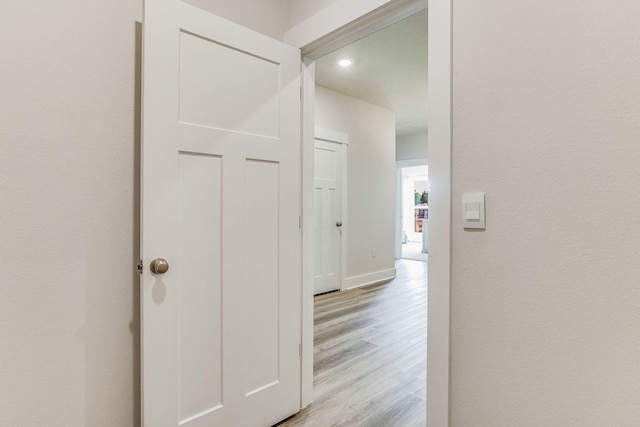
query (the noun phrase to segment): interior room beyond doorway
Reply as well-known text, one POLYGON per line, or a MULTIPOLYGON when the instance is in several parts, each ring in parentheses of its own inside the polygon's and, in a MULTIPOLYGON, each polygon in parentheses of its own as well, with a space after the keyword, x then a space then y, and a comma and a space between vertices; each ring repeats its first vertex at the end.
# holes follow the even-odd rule
POLYGON ((314 365, 315 371, 314 402, 299 413, 283 422, 277 427, 325 427, 330 426, 375 427, 389 426, 424 427, 426 420, 426 353, 426 314, 427 284, 425 280, 427 263, 403 259, 396 261, 397 277, 391 281, 341 292, 334 292, 315 296, 314 331, 314 365))
MULTIPOLYGON (((413 141, 416 148, 413 159, 427 157, 426 101, 426 10, 395 26, 395 37, 384 38, 384 30, 372 35, 372 40, 362 39, 315 62, 315 127, 349 134, 347 180, 346 189, 348 214, 341 229, 347 233, 347 257, 346 292, 359 293, 370 286, 381 286, 386 277, 380 278, 380 273, 397 272, 406 263, 417 264, 423 270, 414 277, 426 288, 426 263, 407 260, 397 260, 394 266, 396 234, 396 142, 400 136, 413 141), (384 56, 374 59, 358 55, 363 44, 367 44, 367 54, 385 48, 384 56), (386 77, 393 79, 386 88, 394 89, 394 93, 382 91, 382 87, 373 82, 386 77), (351 68, 340 68, 339 61, 347 54, 353 59, 351 68), (410 63, 400 61, 399 54, 405 54, 410 63), (369 73, 364 72, 365 65, 372 68, 369 73), (416 100, 417 104, 406 104, 407 100, 416 100), (351 92, 357 87, 363 90, 351 92)), ((368 353, 364 351, 341 353, 338 346, 331 349, 321 346, 314 349, 314 361, 320 361, 329 356, 328 351, 367 363, 368 353)), ((342 331, 350 337, 356 332, 350 319, 335 319, 328 325, 333 332, 342 331)), ((317 385, 320 372, 316 369, 312 403, 301 415, 317 411, 323 395, 317 385)), ((368 390, 371 384, 354 382, 348 386, 361 396, 360 405, 371 403, 357 391, 368 390)), ((425 332, 426 321, 423 315, 418 322, 425 332)), ((424 378, 427 369, 420 367, 420 377, 424 378)), ((425 405, 418 404, 422 417, 425 405)), ((320 296, 330 298, 343 292, 320 296)), ((417 357, 410 364, 422 360, 417 357)), ((339 221, 329 221, 329 226, 339 221)), ((403 312, 407 307, 395 312, 403 312)))
POLYGON ((406 259, 411 259, 426 262, 428 249, 427 241, 428 235, 428 165, 402 167, 399 174, 401 178, 400 186, 401 198, 401 232, 400 236, 401 242, 401 252, 400 257, 406 259))

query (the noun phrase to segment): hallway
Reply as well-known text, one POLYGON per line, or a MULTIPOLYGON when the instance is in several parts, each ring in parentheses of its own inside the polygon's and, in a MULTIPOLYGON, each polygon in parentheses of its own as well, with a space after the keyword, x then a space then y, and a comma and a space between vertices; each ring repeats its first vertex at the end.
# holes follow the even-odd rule
POLYGON ((397 276, 393 281, 342 292, 333 292, 315 297, 314 356, 314 402, 299 414, 278 425, 278 427, 302 426, 307 427, 410 427, 425 426, 426 366, 426 289, 427 263, 403 259, 396 261, 397 276))

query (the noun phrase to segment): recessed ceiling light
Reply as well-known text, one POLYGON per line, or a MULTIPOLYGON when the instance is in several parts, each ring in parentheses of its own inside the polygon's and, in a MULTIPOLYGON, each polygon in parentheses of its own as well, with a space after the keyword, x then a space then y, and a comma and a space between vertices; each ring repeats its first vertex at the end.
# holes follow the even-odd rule
POLYGON ((338 64, 343 67, 348 67, 352 65, 352 60, 348 59, 343 59, 339 61, 338 64))

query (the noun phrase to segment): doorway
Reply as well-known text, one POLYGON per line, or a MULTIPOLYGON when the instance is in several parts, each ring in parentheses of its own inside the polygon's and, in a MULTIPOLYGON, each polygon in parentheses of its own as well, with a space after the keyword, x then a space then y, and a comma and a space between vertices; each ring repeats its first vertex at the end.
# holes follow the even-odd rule
MULTIPOLYGON (((389 135, 389 144, 390 148, 383 152, 388 156, 381 165, 382 173, 386 178, 389 193, 387 193, 389 197, 380 203, 381 208, 378 210, 388 210, 387 216, 388 220, 386 233, 390 236, 387 242, 388 250, 388 257, 392 266, 394 258, 395 226, 395 206, 394 202, 395 196, 395 162, 396 158, 395 145, 395 136, 400 128, 402 128, 402 133, 406 134, 413 130, 426 133, 426 125, 417 124, 426 117, 426 92, 423 97, 423 104, 418 107, 414 106, 410 109, 414 116, 406 119, 399 119, 394 122, 393 113, 391 120, 391 131, 389 135)), ((419 92, 419 89, 426 89, 426 29, 425 31, 427 15, 424 11, 421 15, 413 17, 416 20, 423 19, 423 24, 418 26, 422 30, 425 37, 423 51, 420 56, 424 61, 424 65, 419 71, 425 81, 408 88, 396 88, 397 91, 405 95, 404 98, 408 98, 405 94, 410 91, 419 92)), ((327 84, 323 74, 328 68, 332 68, 336 78, 340 78, 340 70, 333 64, 326 65, 324 61, 328 59, 325 57, 312 64, 316 71, 316 79, 322 86, 322 83, 327 84)), ((353 193, 366 194, 366 193, 380 191, 379 186, 373 181, 364 179, 361 177, 353 180, 353 181, 367 184, 359 187, 355 184, 349 188, 349 194, 353 193)), ((398 22, 396 27, 401 29, 403 34, 395 40, 398 43, 391 43, 382 41, 381 34, 384 30, 374 34, 376 41, 375 45, 379 46, 382 43, 387 43, 387 47, 397 52, 396 45, 407 41, 408 36, 406 33, 407 25, 403 22, 398 22)), ((380 153, 376 151, 377 147, 371 147, 370 152, 364 156, 369 163, 380 160, 376 156, 380 153)), ((400 72, 395 72, 396 83, 399 79, 402 84, 406 84, 407 74, 400 72)), ((347 94, 349 97, 378 106, 374 100, 362 100, 362 96, 358 96, 358 94, 347 94)), ((376 124, 369 120, 362 120, 361 125, 364 126, 372 127, 376 124)), ((363 219, 353 215, 348 223, 352 224, 363 220, 363 219)), ((333 87, 329 89, 335 92, 344 94, 346 90, 342 88, 333 87)), ((387 102, 383 102, 382 108, 391 110, 393 105, 387 102)), ((350 154, 352 145, 367 143, 366 141, 350 141, 350 154)), ((328 56, 332 59, 340 56, 340 49, 328 56)), ((361 57, 354 60, 356 65, 368 59, 361 57)), ((372 227, 368 233, 376 233, 381 231, 372 227)), ((355 49, 351 45, 344 48, 355 53, 355 49)), ((426 281, 426 274, 420 275, 423 285, 426 281)), ((378 213, 373 209, 369 209, 369 215, 375 215, 378 213)), ((325 100, 329 97, 323 89, 323 94, 322 99, 325 100)), ((376 256, 375 250, 371 250, 371 259, 376 256)), ((357 173, 356 168, 350 169, 350 174, 357 173)), ((318 245, 318 235, 316 232, 315 239, 315 244, 318 245)), ((415 61, 418 55, 414 53, 411 59, 415 61)), ((426 328, 426 319, 423 319, 422 326, 426 328)), ((318 218, 315 218, 313 223, 318 224, 318 218)), ((313 259, 317 262, 317 252, 313 259)), ((325 126, 325 122, 320 122, 319 125, 325 126)), ((344 327, 347 325, 335 325, 339 327, 344 327)), ((317 172, 313 178, 317 179, 317 172)), ((348 182, 352 182, 351 175, 348 182)), ((426 156, 426 143, 424 148, 426 156)), ((377 62, 383 63, 384 59, 377 62)), ((344 71, 349 74, 349 69, 344 71)), ((419 48, 415 49, 419 51, 423 49, 419 48)), ((415 62, 411 63, 415 67, 415 62)), ((354 78, 352 73, 350 78, 354 78)), ((380 252, 380 247, 376 249, 380 252)), ((314 213, 318 214, 317 209, 314 213)), ((354 157, 350 155, 350 159, 354 157)), ((315 164, 317 167, 317 160, 315 164)))
POLYGON ((428 194, 429 190, 428 183, 428 172, 427 159, 418 159, 411 161, 397 161, 397 200, 396 251, 396 259, 406 259, 427 262, 428 246, 428 194))
MULTIPOLYGON (((431 256, 429 272, 430 283, 428 321, 428 336, 427 421, 429 425, 449 425, 450 293, 451 250, 451 195, 452 73, 452 0, 431 0, 429 4, 428 43, 429 118, 430 200, 430 216, 429 251, 431 256)), ((426 7, 426 1, 403 1, 381 2, 377 5, 356 3, 346 0, 339 0, 323 13, 309 19, 288 31, 285 36, 285 41, 302 49, 304 59, 303 74, 303 188, 313 188, 313 153, 314 125, 313 114, 315 58, 371 33, 381 26, 398 20, 426 7)), ((312 401, 313 379, 313 279, 312 268, 313 241, 311 228, 303 226, 303 300, 302 377, 301 406, 306 406, 312 401)), ((313 224, 313 207, 312 192, 303 194, 302 224, 313 224)))

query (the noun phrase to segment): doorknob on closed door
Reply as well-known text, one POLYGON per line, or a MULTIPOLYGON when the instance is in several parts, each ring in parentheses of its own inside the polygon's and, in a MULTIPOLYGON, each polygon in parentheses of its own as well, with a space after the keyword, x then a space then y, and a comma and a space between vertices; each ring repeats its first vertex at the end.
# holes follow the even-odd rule
POLYGON ((342 227, 343 223, 342 225, 342 221, 338 221, 337 223, 336 221, 336 226, 338 227, 342 227))
POLYGON ((169 264, 168 263, 165 259, 161 258, 156 258, 150 262, 150 269, 152 273, 157 274, 163 274, 167 272, 169 268, 169 264))

